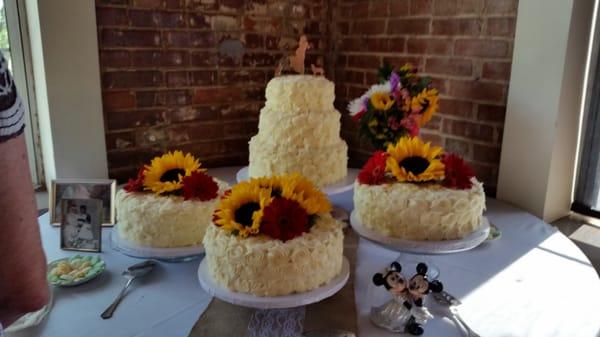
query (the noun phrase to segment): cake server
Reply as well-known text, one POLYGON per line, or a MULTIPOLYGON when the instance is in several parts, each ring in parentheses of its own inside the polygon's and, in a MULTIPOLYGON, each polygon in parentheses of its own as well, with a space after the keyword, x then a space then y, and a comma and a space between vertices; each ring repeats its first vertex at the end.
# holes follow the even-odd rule
POLYGON ((450 294, 444 291, 437 293, 432 293, 434 299, 437 303, 442 305, 448 308, 453 316, 465 329, 468 337, 481 337, 475 332, 474 332, 460 316, 456 310, 456 306, 460 305, 462 303, 457 298, 450 294))
POLYGON ((125 295, 127 290, 133 281, 135 279, 146 275, 154 269, 156 262, 152 260, 148 260, 143 262, 133 265, 124 270, 122 274, 127 280, 126 284, 119 293, 115 300, 113 302, 101 315, 102 319, 107 319, 111 318, 114 312, 121 301, 125 295))

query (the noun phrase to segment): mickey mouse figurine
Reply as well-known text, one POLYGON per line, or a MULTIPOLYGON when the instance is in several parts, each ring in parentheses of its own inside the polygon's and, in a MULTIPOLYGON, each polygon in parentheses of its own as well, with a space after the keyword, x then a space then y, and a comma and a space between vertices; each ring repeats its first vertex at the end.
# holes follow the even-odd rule
POLYGON ((426 275, 428 268, 425 263, 419 263, 416 268, 417 273, 408 280, 401 273, 402 268, 399 262, 394 262, 382 273, 376 273, 373 277, 373 283, 377 286, 384 286, 386 290, 392 294, 393 299, 380 307, 372 309, 371 316, 371 320, 377 325, 398 332, 405 332, 415 335, 421 335, 424 331, 422 325, 433 317, 423 305, 423 299, 429 292, 441 292, 443 288, 442 283, 436 280, 430 282, 426 275))

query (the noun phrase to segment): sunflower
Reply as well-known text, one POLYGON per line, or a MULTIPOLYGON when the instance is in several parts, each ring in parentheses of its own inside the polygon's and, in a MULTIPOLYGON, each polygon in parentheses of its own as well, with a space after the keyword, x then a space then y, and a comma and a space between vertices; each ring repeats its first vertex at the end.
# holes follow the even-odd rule
POLYGON ((390 109, 394 104, 394 100, 390 93, 384 92, 376 92, 370 97, 370 101, 374 108, 378 110, 386 111, 390 109))
POLYGON ((279 181, 281 188, 281 197, 298 202, 306 211, 310 215, 321 213, 326 213, 331 211, 331 204, 325 195, 310 181, 306 178, 296 173, 274 178, 279 181))
POLYGON ((182 151, 169 152, 160 157, 156 157, 151 161, 151 165, 147 165, 143 184, 145 190, 150 190, 157 194, 176 191, 182 188, 182 183, 183 177, 191 175, 194 172, 201 172, 206 170, 200 168, 200 162, 192 155, 188 153, 184 155, 182 151))
POLYGON ((411 112, 418 112, 421 116, 419 120, 419 125, 421 126, 425 125, 429 121, 430 121, 434 113, 436 113, 438 109, 438 93, 437 89, 432 88, 428 89, 427 88, 422 91, 416 96, 412 98, 411 105, 411 112))
POLYGON ((389 156, 386 162, 386 170, 390 171, 399 182, 421 182, 435 180, 440 180, 444 178, 444 165, 439 158, 443 151, 441 147, 433 146, 429 143, 423 143, 421 139, 417 138, 403 137, 394 145, 389 145, 387 149, 389 156))
POLYGON ((239 235, 245 237, 259 233, 261 223, 264 209, 271 201, 271 192, 270 188, 261 188, 256 181, 247 181, 235 185, 231 190, 231 192, 222 198, 213 218, 216 225, 219 226, 235 235, 239 235))

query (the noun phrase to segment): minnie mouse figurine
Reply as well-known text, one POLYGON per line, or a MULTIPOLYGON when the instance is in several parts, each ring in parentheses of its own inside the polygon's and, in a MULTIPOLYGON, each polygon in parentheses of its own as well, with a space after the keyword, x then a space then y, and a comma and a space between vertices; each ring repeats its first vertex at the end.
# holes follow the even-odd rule
POLYGON ((373 277, 373 283, 377 286, 384 286, 393 296, 392 300, 379 307, 371 309, 371 320, 377 325, 396 332, 405 332, 415 335, 421 335, 424 331, 422 325, 426 323, 428 319, 433 317, 423 305, 423 298, 430 292, 438 292, 442 291, 443 287, 442 283, 436 280, 430 282, 426 275, 428 268, 425 263, 419 263, 416 268, 417 273, 408 280, 401 273, 402 267, 398 262, 394 262, 382 273, 376 273, 373 277))

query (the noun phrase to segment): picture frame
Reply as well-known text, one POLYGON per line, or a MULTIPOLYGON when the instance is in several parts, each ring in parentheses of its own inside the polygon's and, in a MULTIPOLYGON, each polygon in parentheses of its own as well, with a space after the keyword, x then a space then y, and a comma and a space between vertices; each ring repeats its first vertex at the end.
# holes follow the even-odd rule
POLYGON ((49 196, 49 212, 51 225, 60 227, 62 219, 61 199, 101 199, 103 208, 103 215, 102 226, 113 226, 115 223, 115 210, 116 180, 112 179, 56 179, 51 181, 51 186, 49 196))
POLYGON ((102 244, 103 201, 99 199, 76 199, 62 198, 61 205, 62 215, 60 229, 60 249, 67 250, 93 252, 101 252, 102 244))

